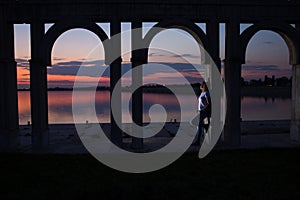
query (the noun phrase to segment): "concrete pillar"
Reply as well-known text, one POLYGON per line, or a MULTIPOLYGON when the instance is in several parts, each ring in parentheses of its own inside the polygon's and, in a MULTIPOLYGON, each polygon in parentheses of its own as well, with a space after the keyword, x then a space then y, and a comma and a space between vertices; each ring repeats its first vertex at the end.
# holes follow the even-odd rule
POLYGON ((41 45, 44 34, 44 24, 40 22, 33 22, 30 27, 31 35, 31 51, 30 70, 30 86, 31 108, 32 132, 32 144, 33 150, 40 150, 48 146, 49 142, 48 119, 47 79, 47 68, 41 59, 40 53, 42 48, 41 45))
MULTIPOLYGON (((221 72, 221 68, 220 49, 220 36, 219 34, 220 30, 220 26, 218 22, 214 19, 206 23, 206 32, 207 36, 211 49, 209 53, 214 62, 214 63, 218 69, 216 71, 211 69, 210 90, 211 95, 213 95, 214 89, 214 88, 219 87, 221 87, 218 85, 213 84, 217 82, 219 80, 215 80, 216 78, 221 79, 220 74, 213 74, 216 72, 221 72)), ((221 123, 222 105, 222 99, 221 98, 217 101, 219 102, 215 102, 212 104, 213 108, 218 111, 218 115, 212 117, 211 122, 211 126, 217 126, 217 124, 221 123)), ((221 138, 219 138, 219 142, 221 142, 221 138)), ((212 133, 215 134, 217 133, 212 133)))
POLYGON ((18 143, 18 132, 19 128, 18 121, 18 107, 17 86, 17 82, 16 63, 14 59, 14 31, 13 24, 6 21, 4 16, 1 16, 0 23, 0 67, 1 71, 0 76, 0 94, 1 92, 0 101, 0 152, 11 151, 16 151, 18 143))
POLYGON ((121 38, 116 38, 115 34, 119 34, 121 31, 121 23, 119 20, 115 19, 110 23, 110 31, 111 37, 114 36, 114 40, 113 40, 111 45, 113 46, 112 50, 112 52, 113 50, 115 55, 116 53, 121 56, 120 57, 112 62, 110 66, 110 82, 111 94, 110 92, 111 96, 112 94, 113 89, 115 94, 114 102, 110 105, 115 107, 113 108, 117 110, 120 112, 115 112, 115 113, 114 117, 111 111, 111 140, 115 145, 120 146, 121 146, 122 142, 122 131, 118 125, 116 124, 121 124, 122 122, 122 117, 121 96, 121 82, 117 82, 121 79, 121 61, 122 63, 121 54, 121 38))
POLYGON ((241 87, 240 83, 241 75, 240 40, 239 36, 240 30, 240 24, 236 19, 232 18, 226 25, 225 48, 225 66, 224 70, 225 82, 225 86, 227 101, 227 109, 225 122, 224 129, 224 140, 225 144, 233 146, 239 146, 241 138, 240 134, 241 134, 240 122, 241 102, 241 87))
POLYGON ((291 116, 291 120, 290 135, 291 139, 296 141, 300 141, 300 66, 299 64, 297 65, 293 65, 292 70, 292 103, 291 116))
MULTIPOLYGON (((292 69, 292 99, 291 116, 290 135, 291 140, 298 141, 300 141, 300 65, 298 64, 293 64, 292 69)), ((295 27, 298 32, 298 36, 300 39, 300 23, 296 23, 296 27, 295 27)))
POLYGON ((206 32, 211 48, 212 48, 209 53, 211 57, 214 61, 219 70, 220 71, 221 71, 221 67, 220 52, 220 36, 219 31, 220 33, 220 27, 219 22, 216 21, 216 20, 212 20, 206 23, 206 32))
MULTIPOLYGON (((132 43, 132 49, 135 51, 132 51, 132 56, 131 60, 132 64, 132 68, 135 69, 132 74, 132 85, 135 86, 142 86, 143 82, 143 72, 142 67, 137 67, 143 65, 144 63, 142 58, 142 54, 143 55, 141 50, 135 50, 133 49, 138 49, 141 47, 142 41, 142 22, 138 20, 134 20, 132 23, 132 29, 138 29, 133 31, 131 37, 132 43)), ((142 88, 140 88, 135 91, 132 95, 132 114, 133 122, 142 127, 143 125, 143 93, 142 88)), ((132 137, 132 148, 135 149, 142 149, 143 147, 143 138, 132 137)), ((141 135, 144 133, 141 133, 142 129, 137 129, 139 130, 133 130, 131 131, 136 132, 138 131, 141 135)))

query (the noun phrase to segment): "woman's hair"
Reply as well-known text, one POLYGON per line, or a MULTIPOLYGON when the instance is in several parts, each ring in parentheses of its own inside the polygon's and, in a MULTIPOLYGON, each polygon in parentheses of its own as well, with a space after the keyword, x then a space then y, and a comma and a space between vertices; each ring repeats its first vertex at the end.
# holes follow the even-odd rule
POLYGON ((204 89, 204 91, 208 91, 208 89, 207 85, 205 81, 203 81, 200 87, 204 89))

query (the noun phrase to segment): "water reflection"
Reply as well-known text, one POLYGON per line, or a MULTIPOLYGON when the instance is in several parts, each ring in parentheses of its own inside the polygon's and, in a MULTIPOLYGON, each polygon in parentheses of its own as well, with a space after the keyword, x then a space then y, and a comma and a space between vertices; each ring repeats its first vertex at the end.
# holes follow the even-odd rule
POLYGON ((19 118, 19 123, 22 124, 27 124, 28 120, 30 123, 31 119, 31 115, 30 98, 30 93, 26 91, 19 91, 18 94, 18 100, 19 118))
MULTIPOLYGON (((291 103, 290 99, 272 98, 242 97, 242 104, 241 117, 245 120, 263 120, 290 119, 291 103)), ((143 95, 144 103, 143 101, 144 111, 143 115, 145 123, 149 121, 149 110, 152 105, 158 104, 163 106, 167 112, 167 122, 176 119, 178 122, 182 116, 183 121, 189 121, 195 114, 197 103, 195 96, 182 94, 177 97, 185 103, 179 106, 178 100, 174 95, 169 94, 146 93, 143 95), (180 107, 186 112, 180 114, 180 107)), ((95 108, 98 121, 105 123, 110 122, 110 98, 109 91, 97 91, 95 98, 96 105, 92 104, 94 96, 90 91, 82 91, 82 94, 77 101, 80 105, 80 118, 83 124, 87 121, 92 122, 98 122, 92 119, 91 115, 95 108)), ((72 112, 72 91, 48 91, 49 115, 49 123, 74 123, 72 112)), ((27 91, 18 91, 19 103, 19 118, 20 124, 27 124, 28 121, 31 121, 30 110, 30 93, 27 91)), ((166 120, 161 110, 154 110, 152 113, 152 120, 157 122, 166 120)), ((122 93, 122 107, 125 108, 131 105, 124 105, 132 96, 128 93, 122 93)), ((131 116, 126 116, 123 111, 122 118, 124 122, 131 122, 131 116)))
POLYGON ((267 98, 249 97, 245 97, 242 99, 241 116, 243 120, 279 120, 290 119, 291 115, 291 99, 283 98, 267 98))

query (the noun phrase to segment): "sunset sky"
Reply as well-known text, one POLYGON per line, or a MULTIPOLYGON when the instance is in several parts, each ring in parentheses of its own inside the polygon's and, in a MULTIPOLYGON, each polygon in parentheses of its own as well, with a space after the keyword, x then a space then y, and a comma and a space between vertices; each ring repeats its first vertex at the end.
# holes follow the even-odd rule
MULTIPOLYGON (((199 47, 191 36, 185 32, 177 29, 172 30, 164 31, 155 37, 150 47, 152 48, 149 53, 149 64, 144 66, 144 84, 154 83, 167 84, 179 84, 178 79, 179 74, 175 71, 180 71, 190 82, 199 82, 199 76, 183 58, 196 65, 200 64, 199 47), (161 65, 170 67, 175 70, 169 70, 161 65)), ((66 32, 59 37, 54 46, 52 53, 52 66, 48 68, 48 87, 72 87, 79 67, 85 67, 93 71, 104 67, 104 56, 102 44, 96 36, 91 32, 81 29, 75 29, 66 32)), ((254 36, 248 45, 247 52, 246 63, 242 69, 242 76, 247 80, 261 78, 263 79, 265 75, 272 76, 291 76, 291 67, 288 61, 289 56, 287 47, 284 41, 278 34, 267 31, 261 31, 254 36)), ((18 84, 19 88, 29 88, 29 72, 28 61, 30 58, 30 34, 29 25, 23 24, 21 25, 15 25, 15 55, 18 66, 18 84)), ((130 35, 128 31, 130 28, 130 23, 122 23, 122 31, 127 31, 122 38, 123 65, 122 67, 123 73, 127 72, 130 68, 130 56, 129 52, 131 47, 130 35)), ((106 70, 101 78, 88 74, 84 74, 77 76, 77 80, 87 85, 92 82, 100 82, 101 85, 108 85, 109 81, 109 72, 106 70)), ((224 25, 220 25, 220 44, 221 48, 220 55, 221 59, 224 59, 224 25)), ((131 77, 127 74, 122 80, 122 84, 126 85, 130 85, 131 77)), ((109 24, 99 24, 105 31, 109 36, 109 24)), ((145 33, 154 23, 144 24, 145 33)), ((204 31, 206 27, 202 24, 198 24, 204 31)), ((245 29, 248 26, 241 26, 241 31, 245 29)), ((47 24, 46 31, 51 26, 47 24)))

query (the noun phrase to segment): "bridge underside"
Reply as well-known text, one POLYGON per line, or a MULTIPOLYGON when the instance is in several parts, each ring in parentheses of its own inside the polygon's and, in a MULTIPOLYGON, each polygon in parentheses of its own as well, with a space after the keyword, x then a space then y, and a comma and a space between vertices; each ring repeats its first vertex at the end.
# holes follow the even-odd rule
MULTIPOLYGON (((12 1, 0 1, 0 91, 1 95, 0 102, 0 151, 12 151, 16 150, 19 125, 18 116, 17 81, 15 56, 14 51, 14 37, 13 24, 29 23, 31 32, 30 85, 31 89, 32 141, 33 148, 40 149, 49 144, 48 125, 47 78, 47 66, 51 65, 51 50, 56 39, 64 32, 72 28, 85 28, 95 33, 101 41, 109 38, 100 27, 96 28, 96 23, 103 22, 110 23, 110 36, 121 32, 121 22, 130 22, 132 28, 142 28, 142 22, 156 22, 164 28, 179 27, 185 30, 188 29, 195 39, 200 39, 204 47, 209 53, 219 68, 221 64, 219 52, 219 24, 224 22, 226 27, 225 80, 225 86, 227 97, 227 111, 224 129, 224 142, 229 145, 240 146, 240 116, 241 110, 240 91, 241 66, 245 61, 245 53, 248 42, 255 33, 261 30, 269 30, 279 33, 286 42, 289 49, 293 75, 292 96, 291 139, 300 141, 300 25, 300 2, 281 0, 276 1, 270 0, 263 1, 256 0, 252 1, 230 0, 220 2, 219 0, 190 0, 186 1, 176 0, 172 1, 162 0, 145 0, 141 1, 133 0, 127 2, 122 0, 75 0, 47 0, 43 1, 31 0, 24 0, 12 1), (206 23, 206 33, 197 29, 195 23, 206 23), (243 23, 253 24, 240 34, 240 26, 243 23), (45 33, 44 27, 45 23, 54 23, 53 28, 45 33)), ((142 123, 142 100, 141 90, 132 97, 135 103, 133 107, 134 121, 138 124, 142 123)), ((122 144, 122 134, 116 123, 122 121, 121 115, 111 119, 112 141, 117 144, 122 144)), ((119 87, 118 83, 121 73, 121 59, 118 59, 111 64, 111 86, 119 87)), ((148 58, 145 53, 138 52, 132 54, 132 67, 147 63, 148 58)), ((137 148, 143 148, 143 140, 134 138, 132 147, 137 148)), ((142 72, 138 71, 132 82, 141 83, 142 79, 142 72)), ((142 41, 146 39, 141 34, 133 36, 132 41, 142 41)), ((120 53, 120 44, 113 44, 115 50, 120 53)), ((121 102, 121 98, 118 94, 117 101, 121 102)))

